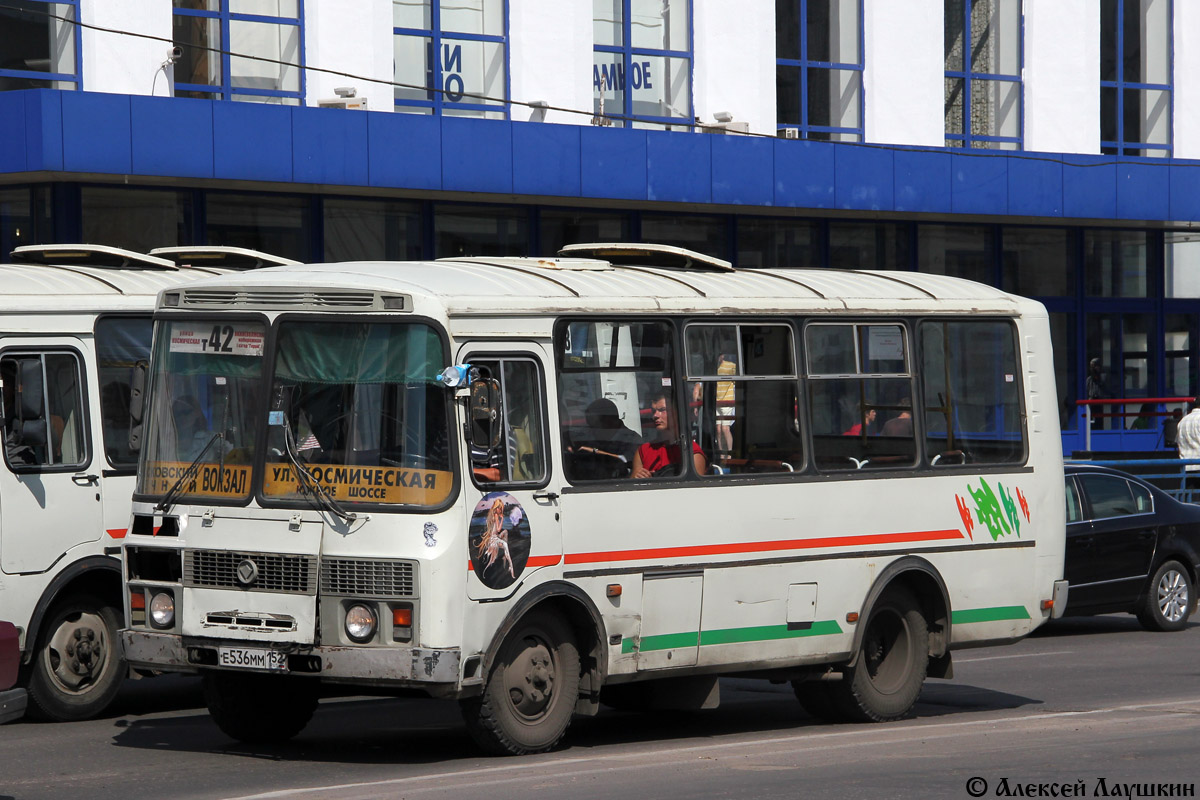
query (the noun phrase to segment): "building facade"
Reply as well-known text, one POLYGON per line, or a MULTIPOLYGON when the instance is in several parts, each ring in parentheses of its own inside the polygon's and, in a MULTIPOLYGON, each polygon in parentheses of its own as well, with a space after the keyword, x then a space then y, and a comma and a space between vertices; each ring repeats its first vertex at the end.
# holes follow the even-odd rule
MULTIPOLYGON (((406 259, 469 255, 551 254, 572 241, 644 240, 684 246, 731 260, 738 265, 921 270, 971 278, 1043 301, 1051 312, 1065 451, 1083 447, 1076 400, 1085 396, 1089 361, 1099 359, 1101 393, 1118 399, 1194 396, 1200 391, 1200 62, 1200 6, 1174 0, 440 0, 8 0, 0 5, 0 253, 22 244, 81 240, 136 249, 202 243, 249 246, 302 260, 406 259)), ((1161 417, 1109 417, 1093 427, 1093 449, 1151 449, 1162 444, 1161 417)))

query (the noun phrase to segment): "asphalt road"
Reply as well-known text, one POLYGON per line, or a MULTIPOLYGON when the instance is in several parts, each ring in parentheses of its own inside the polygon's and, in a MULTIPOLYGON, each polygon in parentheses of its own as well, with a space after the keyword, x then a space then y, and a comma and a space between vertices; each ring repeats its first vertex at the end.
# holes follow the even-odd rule
POLYGON ((0 798, 306 798, 606 798, 970 798, 969 788, 988 796, 1049 796, 1053 785, 1090 798, 1134 783, 1144 792, 1164 784, 1200 785, 1200 623, 1178 634, 1145 634, 1131 616, 1058 621, 1014 646, 956 652, 954 680, 928 680, 913 719, 884 725, 826 725, 807 717, 786 687, 744 680, 723 680, 721 708, 695 713, 633 713, 605 710, 595 718, 576 718, 564 746, 552 754, 521 758, 484 758, 476 753, 451 702, 337 697, 324 700, 308 729, 287 746, 243 746, 222 735, 204 711, 197 680, 173 676, 128 682, 111 713, 102 719, 70 724, 17 723, 0 727, 0 798))

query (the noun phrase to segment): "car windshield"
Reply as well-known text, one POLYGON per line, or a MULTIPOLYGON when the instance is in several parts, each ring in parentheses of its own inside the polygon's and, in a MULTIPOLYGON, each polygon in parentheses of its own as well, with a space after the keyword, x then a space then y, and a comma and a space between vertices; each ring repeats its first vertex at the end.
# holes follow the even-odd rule
POLYGON ((279 327, 270 404, 266 465, 263 482, 263 497, 289 501, 315 495, 341 503, 366 503, 428 507, 441 504, 450 496, 453 486, 449 449, 448 394, 435 379, 448 363, 442 341, 434 329, 425 324, 285 322, 279 327))
POLYGON ((255 453, 255 437, 265 350, 265 324, 239 320, 221 322, 188 320, 158 322, 155 340, 155 367, 150 382, 150 404, 143 467, 139 473, 138 492, 160 497, 170 493, 183 497, 236 501, 248 499, 251 491, 251 467, 255 453))

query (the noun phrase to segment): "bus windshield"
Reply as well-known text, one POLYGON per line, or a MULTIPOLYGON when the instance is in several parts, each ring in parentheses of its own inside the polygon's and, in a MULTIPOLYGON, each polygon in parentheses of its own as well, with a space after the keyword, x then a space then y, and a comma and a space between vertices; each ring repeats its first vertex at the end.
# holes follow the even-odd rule
POLYGON ((142 494, 235 502, 247 500, 257 488, 267 503, 376 504, 428 507, 440 505, 450 497, 454 483, 450 465, 448 395, 435 378, 447 365, 442 341, 434 328, 421 324, 284 321, 274 332, 257 322, 161 322, 152 386, 149 433, 139 490, 142 494), (253 470, 257 442, 266 437, 265 463, 260 481, 253 470), (264 363, 269 349, 275 354, 269 370, 264 363), (266 376, 271 380, 269 391, 263 392, 266 376))
POLYGON ((339 503, 366 503, 431 507, 448 500, 454 483, 450 467, 447 392, 434 379, 446 365, 442 342, 436 331, 425 324, 288 322, 279 327, 272 387, 263 493, 267 499, 295 500, 307 495, 322 495, 339 503))
POLYGON ((192 320, 159 322, 155 344, 155 371, 151 379, 144 469, 139 474, 138 492, 161 497, 166 494, 237 502, 249 499, 256 440, 256 420, 265 352, 266 329, 264 323, 239 320, 222 322, 192 320))

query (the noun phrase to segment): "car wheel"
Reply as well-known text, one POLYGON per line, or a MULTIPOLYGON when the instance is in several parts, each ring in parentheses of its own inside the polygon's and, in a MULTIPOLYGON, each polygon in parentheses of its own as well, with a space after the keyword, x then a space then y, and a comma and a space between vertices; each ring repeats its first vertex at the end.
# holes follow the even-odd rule
POLYGON ((1155 572, 1145 590, 1142 605, 1137 615, 1140 622, 1147 630, 1160 631, 1175 631, 1183 629, 1196 604, 1189 572, 1179 562, 1171 560, 1163 563, 1155 572))
POLYGON ((550 750, 564 735, 573 715, 579 692, 580 662, 577 648, 570 630, 563 620, 555 614, 534 612, 518 623, 501 646, 482 696, 463 701, 461 706, 468 730, 474 740, 487 752, 500 755, 517 755, 550 750))
POLYGON ((31 663, 29 677, 29 715, 36 719, 55 721, 74 721, 92 718, 104 711, 114 698, 127 671, 117 634, 120 625, 118 610, 89 594, 74 594, 57 602, 49 614, 31 663))

